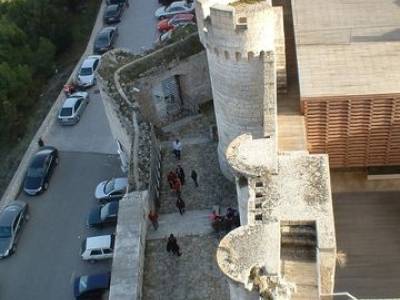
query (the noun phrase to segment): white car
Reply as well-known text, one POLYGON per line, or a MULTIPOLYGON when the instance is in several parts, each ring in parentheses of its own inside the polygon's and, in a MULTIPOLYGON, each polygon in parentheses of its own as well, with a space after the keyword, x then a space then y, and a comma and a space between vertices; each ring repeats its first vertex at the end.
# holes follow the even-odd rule
POLYGON ((99 55, 91 55, 93 56, 88 56, 83 62, 78 73, 77 80, 78 86, 86 88, 92 86, 96 84, 95 71, 97 68, 99 64, 101 56, 99 55))
POLYGON ((185 1, 178 1, 172 3, 168 6, 163 6, 157 9, 155 13, 155 17, 159 19, 168 18, 173 16, 177 14, 190 13, 194 13, 195 6, 194 2, 190 3, 188 3, 185 1))
POLYGON ((74 125, 79 122, 80 118, 89 102, 89 94, 86 92, 76 92, 67 98, 64 103, 59 113, 58 118, 60 125, 74 125))
POLYGON ((89 237, 84 240, 82 244, 81 252, 81 256, 83 260, 88 260, 92 262, 99 260, 111 258, 113 257, 114 248, 115 240, 115 235, 103 235, 99 236, 89 237))
POLYGON ((127 190, 128 184, 128 178, 124 177, 122 178, 112 178, 109 180, 104 181, 98 184, 95 191, 95 198, 101 202, 102 203, 119 200, 124 196, 127 190))

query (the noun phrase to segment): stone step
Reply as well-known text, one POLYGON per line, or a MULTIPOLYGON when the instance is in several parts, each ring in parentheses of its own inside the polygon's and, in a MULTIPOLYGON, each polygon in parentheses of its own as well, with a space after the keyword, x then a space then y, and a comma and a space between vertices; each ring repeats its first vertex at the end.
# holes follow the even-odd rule
POLYGON ((282 235, 281 238, 281 245, 283 246, 287 246, 306 247, 310 247, 315 248, 317 245, 316 239, 307 235, 300 235, 290 236, 282 235))

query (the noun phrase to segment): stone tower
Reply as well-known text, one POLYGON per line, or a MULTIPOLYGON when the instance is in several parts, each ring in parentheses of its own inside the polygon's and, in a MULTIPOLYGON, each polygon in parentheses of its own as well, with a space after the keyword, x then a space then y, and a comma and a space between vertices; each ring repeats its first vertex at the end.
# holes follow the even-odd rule
POLYGON ((218 153, 221 170, 226 177, 233 181, 232 172, 226 160, 225 152, 232 140, 244 133, 250 133, 254 138, 271 137, 276 133, 276 97, 267 97, 268 93, 276 93, 276 89, 270 89, 271 84, 279 87, 286 85, 285 55, 283 29, 283 21, 281 8, 271 6, 271 0, 238 1, 226 0, 198 0, 196 10, 200 39, 207 52, 219 138, 218 153), (272 67, 275 70, 272 77, 266 75, 272 67), (275 102, 269 103, 263 99, 274 98, 275 102))

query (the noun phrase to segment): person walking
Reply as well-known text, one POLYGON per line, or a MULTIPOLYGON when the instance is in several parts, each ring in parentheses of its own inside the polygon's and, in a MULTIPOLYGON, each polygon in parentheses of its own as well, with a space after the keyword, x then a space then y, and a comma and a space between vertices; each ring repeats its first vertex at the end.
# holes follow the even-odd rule
POLYGON ((43 147, 44 145, 44 143, 41 137, 40 137, 38 141, 38 145, 39 147, 43 147))
POLYGON ((148 217, 152 224, 154 228, 154 230, 157 230, 159 225, 158 222, 158 215, 156 211, 151 210, 148 216, 148 217))
POLYGON ((178 178, 176 173, 172 171, 170 171, 167 176, 167 180, 170 186, 171 190, 174 188, 174 183, 177 178, 178 178))
POLYGON ((186 184, 185 183, 185 174, 183 168, 182 169, 181 165, 178 165, 175 172, 177 176, 180 180, 182 185, 186 184))
POLYGON ((182 254, 180 251, 180 248, 178 244, 176 239, 173 234, 170 234, 169 239, 168 237, 167 248, 167 252, 172 252, 172 254, 179 256, 183 255, 182 254))
POLYGON ((173 186, 173 190, 179 198, 180 194, 181 196, 182 185, 179 178, 176 178, 174 181, 173 186))
POLYGON ((191 177, 196 187, 200 186, 198 184, 198 176, 195 170, 192 170, 191 173, 191 177))
POLYGON ((173 143, 173 152, 176 158, 179 160, 181 159, 182 144, 181 143, 179 140, 180 139, 176 139, 173 143))
POLYGON ((183 215, 185 211, 185 203, 181 197, 182 196, 178 195, 176 203, 176 205, 181 215, 183 215))

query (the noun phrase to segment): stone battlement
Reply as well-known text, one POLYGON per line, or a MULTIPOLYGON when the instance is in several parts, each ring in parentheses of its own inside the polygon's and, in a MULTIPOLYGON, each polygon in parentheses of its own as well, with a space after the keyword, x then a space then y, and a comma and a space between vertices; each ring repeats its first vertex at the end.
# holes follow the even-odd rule
POLYGON ((272 7, 270 1, 261 1, 250 4, 231 5, 232 1, 221 1, 201 0, 197 2, 196 11, 198 23, 200 39, 205 47, 219 53, 228 53, 229 58, 233 58, 237 59, 243 57, 249 58, 258 56, 260 52, 274 49, 276 33, 275 34, 276 23, 279 22, 279 12, 280 8, 272 7))

